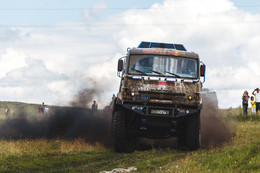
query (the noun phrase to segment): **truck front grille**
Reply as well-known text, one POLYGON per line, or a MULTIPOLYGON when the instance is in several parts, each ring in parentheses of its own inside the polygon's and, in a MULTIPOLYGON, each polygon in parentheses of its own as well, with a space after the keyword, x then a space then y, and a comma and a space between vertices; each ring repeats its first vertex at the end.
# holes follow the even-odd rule
POLYGON ((181 93, 163 93, 147 92, 139 91, 140 95, 144 95, 148 97, 150 101, 150 102, 163 101, 166 103, 172 103, 174 101, 183 101, 187 100, 185 98, 185 94, 181 93))

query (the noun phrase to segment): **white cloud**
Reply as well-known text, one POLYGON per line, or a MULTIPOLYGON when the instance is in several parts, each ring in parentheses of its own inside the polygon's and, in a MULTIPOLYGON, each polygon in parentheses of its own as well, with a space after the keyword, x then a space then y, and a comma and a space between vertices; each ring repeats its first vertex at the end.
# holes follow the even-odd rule
POLYGON ((0 79, 0 86, 3 87, 12 87, 21 86, 19 87, 26 86, 24 87, 31 86, 35 86, 37 87, 53 81, 65 80, 66 76, 64 75, 55 73, 48 70, 42 60, 32 59, 27 58, 26 60, 26 64, 27 64, 25 67, 17 68, 6 73, 4 77, 0 79))
POLYGON ((99 19, 102 12, 107 9, 107 5, 105 1, 102 1, 98 2, 94 4, 93 5, 91 9, 85 8, 83 10, 83 14, 85 18, 87 24, 92 24, 90 23, 94 22, 99 19))
POLYGON ((0 55, 0 77, 5 77, 3 76, 7 73, 6 72, 12 71, 11 70, 25 66, 25 60, 27 56, 26 55, 22 50, 15 50, 14 48, 10 47, 2 51, 2 53, 0 55))
POLYGON ((14 40, 18 39, 19 35, 19 31, 17 31, 1 26, 1 23, 0 25, 0 41, 8 42, 12 41, 16 41, 14 40))
POLYGON ((136 47, 142 41, 153 41, 183 43, 187 49, 199 53, 201 59, 207 66, 207 76, 205 86, 216 90, 219 95, 219 107, 237 107, 240 103, 240 90, 257 88, 260 71, 259 56, 256 52, 260 43, 260 14, 251 14, 240 10, 227 0, 196 0, 192 1, 186 0, 165 0, 163 4, 155 4, 149 9, 131 9, 122 13, 101 18, 99 11, 94 9, 106 9, 107 5, 103 1, 98 4, 93 5, 93 9, 84 9, 83 14, 85 18, 84 23, 76 22, 59 23, 51 28, 27 28, 0 30, 0 80, 3 86, 10 86, 3 89, 5 93, 0 92, 6 99, 10 98, 22 101, 24 99, 40 102, 44 98, 26 97, 35 88, 48 92, 44 99, 48 99, 50 103, 60 103, 65 104, 76 92, 85 87, 93 87, 93 80, 97 85, 98 89, 103 91, 109 100, 111 95, 118 90, 119 80, 116 75, 117 59, 124 55, 127 47, 136 47), (18 93, 16 98, 10 96, 14 90, 18 93), (43 86, 33 85, 36 83, 47 83, 43 86), (229 104, 227 100, 238 100, 229 104), (31 57, 31 62, 26 61, 27 57, 31 57), (18 80, 17 76, 21 76, 24 80, 18 80), (43 79, 36 79, 37 76, 43 76, 43 79), (9 37, 13 39, 5 41, 9 37))

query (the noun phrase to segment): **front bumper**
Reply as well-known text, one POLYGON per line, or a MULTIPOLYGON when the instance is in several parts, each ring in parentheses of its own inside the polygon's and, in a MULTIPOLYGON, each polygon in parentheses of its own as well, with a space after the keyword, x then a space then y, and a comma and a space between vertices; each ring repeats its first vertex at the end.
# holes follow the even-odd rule
POLYGON ((127 109, 136 113, 142 116, 154 116, 167 117, 178 118, 187 116, 191 114, 197 113, 199 110, 199 108, 189 108, 177 107, 163 106, 147 105, 143 105, 137 104, 131 103, 133 104, 123 104, 122 106, 127 109))

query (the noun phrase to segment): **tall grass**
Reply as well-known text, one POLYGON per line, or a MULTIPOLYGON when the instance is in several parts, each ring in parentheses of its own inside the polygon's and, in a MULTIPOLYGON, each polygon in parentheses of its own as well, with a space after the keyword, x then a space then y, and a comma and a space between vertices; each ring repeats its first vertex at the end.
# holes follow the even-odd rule
POLYGON ((37 154, 44 153, 50 153, 55 152, 62 153, 79 152, 83 151, 86 152, 95 150, 99 150, 103 148, 104 148, 100 143, 92 144, 87 143, 84 138, 80 138, 71 140, 57 139, 26 139, 12 140, 14 139, 6 140, 1 140, 0 143, 0 155, 11 155, 15 154, 19 155, 31 153, 37 154))

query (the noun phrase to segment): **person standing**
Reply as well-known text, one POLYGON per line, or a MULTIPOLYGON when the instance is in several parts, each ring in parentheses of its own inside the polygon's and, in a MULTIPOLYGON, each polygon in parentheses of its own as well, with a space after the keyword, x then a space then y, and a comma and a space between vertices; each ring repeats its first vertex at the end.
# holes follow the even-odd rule
POLYGON ((44 114, 48 114, 49 110, 48 106, 46 105, 45 104, 44 114))
POLYGON ((94 99, 92 106, 92 112, 94 112, 92 113, 97 112, 98 106, 98 105, 94 99))
POLYGON ((9 109, 7 105, 5 105, 5 112, 6 118, 9 118, 9 109))
POLYGON ((249 91, 245 90, 242 97, 243 112, 243 114, 247 116, 248 102, 249 99, 248 92, 249 91))
POLYGON ((114 103, 116 99, 115 93, 114 95, 113 93, 112 101, 110 103, 110 110, 113 110, 114 103))
POLYGON ((256 113, 258 116, 258 110, 260 110, 260 95, 259 88, 257 88, 251 93, 255 96, 256 108, 256 113))
POLYGON ((41 104, 38 108, 39 113, 41 114, 42 112, 41 104))
POLYGON ((41 113, 44 114, 45 109, 45 105, 43 101, 41 107, 41 113))
POLYGON ((251 101, 250 99, 251 107, 251 112, 252 114, 256 114, 256 103, 254 99, 254 96, 251 96, 251 101))

